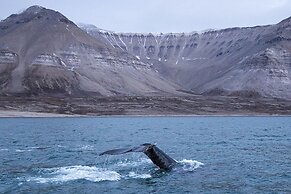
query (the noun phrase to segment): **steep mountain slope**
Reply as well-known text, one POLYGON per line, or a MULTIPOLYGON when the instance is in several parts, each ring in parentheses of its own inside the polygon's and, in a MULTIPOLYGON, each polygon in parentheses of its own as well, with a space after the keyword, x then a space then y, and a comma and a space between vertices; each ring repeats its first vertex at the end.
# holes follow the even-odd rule
POLYGON ((6 19, 0 22, 0 94, 13 94, 17 93, 24 94, 64 94, 69 95, 96 94, 108 96, 115 95, 158 95, 170 93, 176 94, 177 85, 170 83, 163 78, 147 64, 142 62, 126 52, 112 47, 108 43, 95 39, 77 27, 74 23, 58 12, 37 6, 33 6, 19 14, 13 14, 6 19))
POLYGON ((251 27, 247 28, 233 28, 221 30, 214 30, 198 33, 159 34, 157 35, 151 34, 117 33, 101 30, 92 26, 81 26, 85 31, 93 36, 98 40, 106 42, 113 48, 118 48, 135 56, 146 63, 152 64, 155 69, 162 75, 188 89, 201 94, 221 94, 244 95, 260 95, 272 97, 287 98, 291 99, 291 76, 289 72, 291 71, 291 18, 289 18, 275 25, 251 27))

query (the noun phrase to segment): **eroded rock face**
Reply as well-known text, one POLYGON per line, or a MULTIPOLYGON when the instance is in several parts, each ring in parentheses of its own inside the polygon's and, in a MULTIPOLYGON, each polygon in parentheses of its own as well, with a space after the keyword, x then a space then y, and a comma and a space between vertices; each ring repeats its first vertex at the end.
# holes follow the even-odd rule
POLYGON ((266 49, 266 50, 256 54, 248 59, 245 63, 245 68, 249 70, 258 71, 266 71, 269 77, 274 78, 282 79, 282 82, 286 77, 286 82, 289 78, 289 68, 291 65, 291 55, 286 50, 271 48, 273 49, 266 49))
POLYGON ((42 65, 47 66, 56 66, 54 67, 62 66, 66 66, 64 62, 58 57, 54 54, 50 55, 52 54, 42 54, 40 55, 35 59, 34 60, 32 63, 32 65, 37 66, 37 65, 44 66, 42 65))
POLYGON ((36 57, 29 66, 26 72, 24 80, 24 85, 28 90, 30 94, 36 94, 45 92, 48 93, 63 93, 71 95, 73 92, 78 90, 78 82, 76 74, 72 71, 68 71, 68 67, 67 66, 60 57, 59 57, 55 53, 51 54, 42 54, 36 57))
POLYGON ((5 49, 1 50, 0 51, 0 93, 1 95, 1 90, 7 86, 8 82, 11 77, 11 73, 17 65, 18 63, 18 58, 17 54, 8 50, 3 50, 5 49))
POLYGON ((86 94, 111 96, 118 95, 154 95, 175 94, 179 86, 169 82, 147 64, 137 59, 128 53, 110 46, 105 42, 97 40, 86 33, 60 13, 37 6, 33 6, 19 14, 12 15, 6 19, 0 22, 0 49, 9 50, 0 53, 0 73, 2 72, 5 77, 1 76, 1 93, 13 94, 17 93, 24 94, 36 94, 57 93, 65 95, 88 95, 86 94))
POLYGON ((31 65, 26 75, 27 75, 24 80, 25 80, 25 86, 29 88, 29 90, 30 94, 34 94, 36 95, 40 93, 56 93, 67 94, 71 95, 74 92, 78 91, 78 81, 77 77, 75 73, 71 71, 68 71, 64 68, 56 66, 44 65, 42 66, 34 64, 32 65, 31 65))
POLYGON ((156 34, 116 33, 98 29, 93 26, 82 26, 86 33, 60 13, 37 6, 33 6, 22 13, 12 15, 0 22, 0 93, 40 94, 55 93, 70 95, 90 94, 106 96, 124 95, 181 95, 180 91, 202 94, 245 95, 259 95, 291 99, 290 85, 291 27, 291 17, 275 25, 247 28, 234 28, 204 32, 156 34))
POLYGON ((288 84, 290 79, 291 35, 291 17, 275 25, 253 27, 247 28, 233 28, 221 30, 212 30, 204 32, 156 34, 117 33, 101 30, 92 26, 88 27, 82 26, 85 31, 93 36, 98 40, 102 40, 112 47, 118 48, 135 56, 142 61, 151 65, 163 76, 179 84, 187 90, 202 94, 211 93, 230 94, 234 93, 238 94, 243 93, 255 93, 266 96, 289 98, 291 94, 288 84))

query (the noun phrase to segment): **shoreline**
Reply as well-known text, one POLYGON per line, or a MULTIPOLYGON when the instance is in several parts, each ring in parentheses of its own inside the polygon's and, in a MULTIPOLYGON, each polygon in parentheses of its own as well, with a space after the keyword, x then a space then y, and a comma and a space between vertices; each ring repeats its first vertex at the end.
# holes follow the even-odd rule
POLYGON ((291 117, 291 115, 269 114, 258 114, 254 113, 250 114, 251 113, 241 114, 189 114, 123 114, 101 115, 91 115, 69 114, 62 114, 54 113, 38 112, 20 111, 4 110, 0 110, 0 119, 3 118, 95 118, 93 117, 100 118, 106 118, 113 117, 111 118, 134 117, 291 117))
POLYGON ((0 97, 0 117, 59 117, 151 117, 166 117, 175 117, 216 116, 291 116, 291 101, 287 101, 274 99, 260 98, 243 98, 219 96, 188 96, 186 97, 112 97, 96 98, 92 97, 84 98, 67 98, 61 99, 57 97, 43 97, 39 98, 33 97, 0 97))
POLYGON ((42 112, 38 112, 20 111, 4 110, 0 110, 0 118, 43 118, 66 117, 76 117, 80 116, 81 117, 83 115, 76 115, 62 114, 50 113, 42 112))

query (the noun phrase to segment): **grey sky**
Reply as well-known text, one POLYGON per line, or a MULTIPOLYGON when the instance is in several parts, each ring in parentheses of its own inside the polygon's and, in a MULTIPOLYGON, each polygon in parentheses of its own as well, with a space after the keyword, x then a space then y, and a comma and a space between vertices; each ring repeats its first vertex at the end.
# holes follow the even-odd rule
POLYGON ((1 0, 0 15, 0 19, 4 19, 11 14, 20 12, 32 5, 38 5, 59 11, 70 19, 75 22, 90 23, 104 29, 120 32, 185 32, 198 31, 208 29, 218 29, 230 27, 253 26, 277 23, 282 20, 291 16, 291 0, 1 0))

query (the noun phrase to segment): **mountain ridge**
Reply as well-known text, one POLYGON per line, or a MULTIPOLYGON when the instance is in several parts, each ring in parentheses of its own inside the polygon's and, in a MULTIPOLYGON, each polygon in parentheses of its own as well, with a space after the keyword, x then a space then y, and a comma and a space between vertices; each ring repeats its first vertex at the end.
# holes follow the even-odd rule
POLYGON ((81 95, 98 95, 103 96, 136 95, 140 96, 147 95, 208 95, 261 96, 265 97, 290 99, 291 95, 291 33, 291 17, 285 19, 277 24, 271 25, 248 27, 238 27, 200 32, 155 34, 127 33, 117 33, 89 25, 77 25, 58 12, 38 6, 33 6, 18 14, 13 14, 0 22, 0 94, 5 95, 23 94, 30 95, 39 95, 43 94, 76 96, 81 95))
POLYGON ((0 77, 0 92, 4 94, 13 94, 21 93, 31 95, 37 95, 42 93, 53 94, 57 93, 67 95, 93 94, 94 95, 142 95, 176 93, 177 85, 169 83, 157 73, 147 64, 141 62, 127 53, 115 48, 110 48, 106 43, 97 40, 80 29, 75 24, 60 13, 52 10, 37 6, 33 6, 19 14, 11 15, 0 23, 0 77))
POLYGON ((217 94, 236 95, 244 93, 247 94, 251 93, 264 96, 271 97, 287 98, 291 97, 290 78, 290 59, 291 53, 290 44, 291 36, 290 26, 291 16, 275 25, 269 25, 238 28, 230 28, 218 30, 212 30, 201 33, 171 33, 155 35, 151 33, 146 34, 122 33, 107 32, 103 30, 99 31, 92 28, 91 30, 83 29, 93 36, 97 39, 108 42, 112 47, 119 48, 132 54, 145 63, 151 63, 162 75, 180 85, 186 89, 198 94, 217 94), (263 58, 267 58, 261 68, 254 68, 263 58), (254 80, 257 75, 259 80, 254 80), (261 59, 255 60, 260 56, 261 59))

